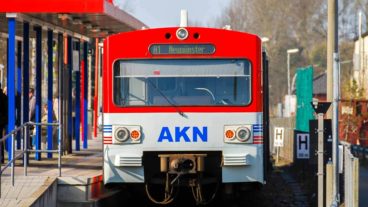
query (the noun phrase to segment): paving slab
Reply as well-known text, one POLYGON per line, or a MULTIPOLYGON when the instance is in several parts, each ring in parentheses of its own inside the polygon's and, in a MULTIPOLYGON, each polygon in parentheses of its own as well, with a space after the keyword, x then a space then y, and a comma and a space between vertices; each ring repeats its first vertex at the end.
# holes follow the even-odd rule
MULTIPOLYGON (((34 154, 30 155, 29 165, 27 171, 27 176, 24 176, 24 169, 22 160, 17 160, 15 167, 15 185, 12 186, 10 174, 11 174, 11 168, 6 169, 1 176, 1 190, 0 207, 5 206, 9 207, 14 206, 29 206, 32 202, 32 200, 37 199, 48 186, 46 186, 51 184, 50 180, 55 180, 58 176, 59 172, 57 166, 58 161, 57 154, 53 154, 53 158, 49 159, 46 158, 46 153, 43 153, 41 162, 34 160, 34 154)), ((102 174, 102 163, 103 159, 102 154, 102 142, 101 138, 89 140, 89 148, 78 151, 74 151, 70 154, 62 156, 62 168, 61 172, 62 178, 73 180, 73 179, 80 180, 86 180, 89 178, 97 176, 102 174)))

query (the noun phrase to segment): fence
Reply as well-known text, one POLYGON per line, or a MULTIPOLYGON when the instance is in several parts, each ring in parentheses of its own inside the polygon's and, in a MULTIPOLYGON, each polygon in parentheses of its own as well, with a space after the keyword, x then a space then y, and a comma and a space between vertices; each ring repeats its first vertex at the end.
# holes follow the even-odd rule
POLYGON ((351 145, 348 143, 342 143, 343 147, 343 166, 344 188, 344 199, 345 207, 358 207, 359 205, 359 159, 353 155, 351 145))

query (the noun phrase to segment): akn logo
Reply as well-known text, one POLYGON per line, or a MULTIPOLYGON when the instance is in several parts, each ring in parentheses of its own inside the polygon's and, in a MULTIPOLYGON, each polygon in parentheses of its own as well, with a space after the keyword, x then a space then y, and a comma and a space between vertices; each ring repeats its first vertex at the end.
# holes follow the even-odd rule
POLYGON ((207 142, 208 134, 207 127, 202 127, 202 129, 201 129, 197 127, 175 127, 175 131, 173 132, 170 131, 169 127, 163 127, 160 133, 158 140, 158 142, 164 142, 162 141, 173 142, 183 142, 181 141, 188 142, 196 142, 200 139, 203 142, 207 142), (188 135, 192 135, 191 137, 188 135))

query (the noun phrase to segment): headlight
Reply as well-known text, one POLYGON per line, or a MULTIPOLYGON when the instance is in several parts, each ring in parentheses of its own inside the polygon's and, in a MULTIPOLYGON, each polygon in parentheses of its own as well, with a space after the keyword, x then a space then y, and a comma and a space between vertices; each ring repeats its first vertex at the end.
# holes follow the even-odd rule
POLYGON ((188 31, 184 28, 180 28, 176 31, 176 35, 179 40, 185 40, 188 36, 188 31))
POLYGON ((241 127, 237 129, 236 132, 236 136, 239 141, 244 142, 248 141, 251 136, 250 136, 251 134, 250 129, 249 129, 246 127, 241 127))
POLYGON ((137 140, 141 137, 141 133, 137 130, 132 130, 130 133, 130 135, 131 139, 136 140, 137 140))
POLYGON ((235 133, 234 130, 228 129, 230 130, 226 130, 225 135, 226 138, 230 140, 231 140, 235 137, 235 133))
POLYGON ((115 135, 115 139, 119 142, 124 142, 128 140, 129 136, 129 134, 130 134, 128 129, 124 127, 120 127, 116 129, 114 135, 115 135))

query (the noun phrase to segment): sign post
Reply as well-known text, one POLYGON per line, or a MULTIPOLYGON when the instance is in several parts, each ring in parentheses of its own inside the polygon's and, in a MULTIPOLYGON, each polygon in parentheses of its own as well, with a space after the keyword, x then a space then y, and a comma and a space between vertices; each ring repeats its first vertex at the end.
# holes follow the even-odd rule
POLYGON ((331 103, 329 102, 322 103, 320 102, 313 102, 311 103, 313 107, 313 108, 317 114, 318 120, 318 152, 317 150, 318 158, 318 174, 317 172, 318 178, 318 207, 322 207, 325 206, 324 203, 324 145, 324 125, 323 121, 324 115, 327 111, 331 103))
POLYGON ((282 127, 275 127, 274 130, 274 147, 276 147, 276 165, 279 161, 280 146, 281 147, 285 146, 284 145, 284 128, 282 127))

